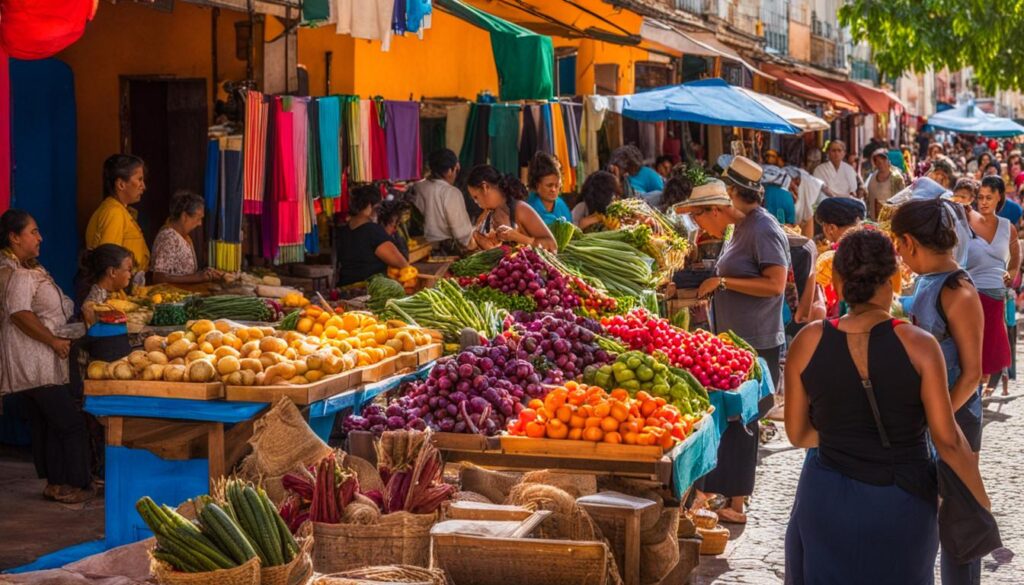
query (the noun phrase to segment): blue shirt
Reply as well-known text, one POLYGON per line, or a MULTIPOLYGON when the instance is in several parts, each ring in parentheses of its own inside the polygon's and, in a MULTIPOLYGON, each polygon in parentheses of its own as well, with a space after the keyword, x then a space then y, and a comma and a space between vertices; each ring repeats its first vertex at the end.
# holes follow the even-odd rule
POLYGON ((555 201, 552 211, 548 211, 539 195, 535 192, 531 192, 527 200, 527 202, 539 215, 545 224, 551 224, 557 219, 561 218, 568 222, 572 223, 572 214, 564 200, 559 196, 555 201))
POLYGON ((1021 205, 1010 199, 1006 199, 1002 208, 997 212, 997 216, 1007 219, 1016 227, 1019 223, 1024 212, 1024 208, 1021 207, 1021 205))
POLYGON ((657 191, 662 191, 664 188, 664 179, 654 169, 645 166, 640 168, 636 175, 629 177, 629 182, 638 193, 645 193, 657 191))
POLYGON ((794 225, 796 222, 796 217, 795 204, 791 192, 776 185, 767 185, 765 189, 764 206, 767 211, 778 220, 780 224, 794 225))

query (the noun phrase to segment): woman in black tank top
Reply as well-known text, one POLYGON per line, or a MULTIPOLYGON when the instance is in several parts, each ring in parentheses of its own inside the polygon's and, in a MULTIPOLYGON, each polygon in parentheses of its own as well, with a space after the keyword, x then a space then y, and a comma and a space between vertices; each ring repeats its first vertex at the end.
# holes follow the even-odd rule
POLYGON ((809 325, 798 335, 788 354, 786 372, 786 431, 793 446, 809 448, 786 536, 786 583, 798 584, 888 583, 933 584, 935 559, 938 548, 937 495, 934 465, 927 438, 929 431, 937 450, 983 505, 989 506, 974 456, 953 418, 941 350, 933 337, 915 326, 892 319, 889 310, 893 296, 890 278, 897 268, 892 243, 879 232, 863 231, 845 237, 833 261, 835 286, 852 310, 843 318, 809 325))

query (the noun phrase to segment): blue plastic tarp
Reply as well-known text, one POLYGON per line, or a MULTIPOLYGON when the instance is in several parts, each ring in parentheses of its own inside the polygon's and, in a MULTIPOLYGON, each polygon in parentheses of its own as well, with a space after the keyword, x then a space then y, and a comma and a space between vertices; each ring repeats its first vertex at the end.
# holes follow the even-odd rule
POLYGON ((950 131, 965 134, 979 135, 994 137, 1011 137, 1024 134, 1024 127, 1010 119, 995 116, 985 112, 972 103, 968 103, 935 114, 929 117, 927 125, 934 129, 950 131))
POLYGON ((665 87, 624 97, 622 114, 633 119, 651 122, 672 120, 714 125, 748 128, 785 134, 799 134, 800 130, 761 104, 719 78, 696 81, 674 86, 665 87))

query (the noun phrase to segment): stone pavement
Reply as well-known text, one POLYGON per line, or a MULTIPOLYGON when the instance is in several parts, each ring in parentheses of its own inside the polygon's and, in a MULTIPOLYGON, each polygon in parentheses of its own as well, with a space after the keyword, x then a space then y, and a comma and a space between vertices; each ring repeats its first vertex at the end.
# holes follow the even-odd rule
MULTIPOLYGON (((727 525, 733 534, 725 553, 718 557, 703 557, 692 578, 692 585, 774 585, 784 582, 784 537, 805 451, 791 446, 785 436, 783 424, 779 421, 777 435, 761 448, 757 479, 746 526, 727 525)), ((1024 480, 1024 385, 1024 380, 1011 384, 1011 395, 1005 399, 997 395, 986 401, 981 469, 1000 529, 1005 548, 982 560, 982 585, 1024 585, 1024 556, 1014 558, 1014 552, 1024 554, 1024 512, 1019 509, 1024 480)), ((936 570, 936 584, 940 582, 936 570)))

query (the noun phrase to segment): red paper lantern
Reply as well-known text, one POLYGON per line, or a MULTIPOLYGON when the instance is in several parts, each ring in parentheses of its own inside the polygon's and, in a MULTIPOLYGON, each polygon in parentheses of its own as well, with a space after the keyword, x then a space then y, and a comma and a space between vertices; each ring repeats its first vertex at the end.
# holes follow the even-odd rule
POLYGON ((0 44, 11 57, 28 60, 43 59, 53 56, 79 39, 84 32, 87 21, 91 20, 95 14, 99 0, 0 0, 0 44))

